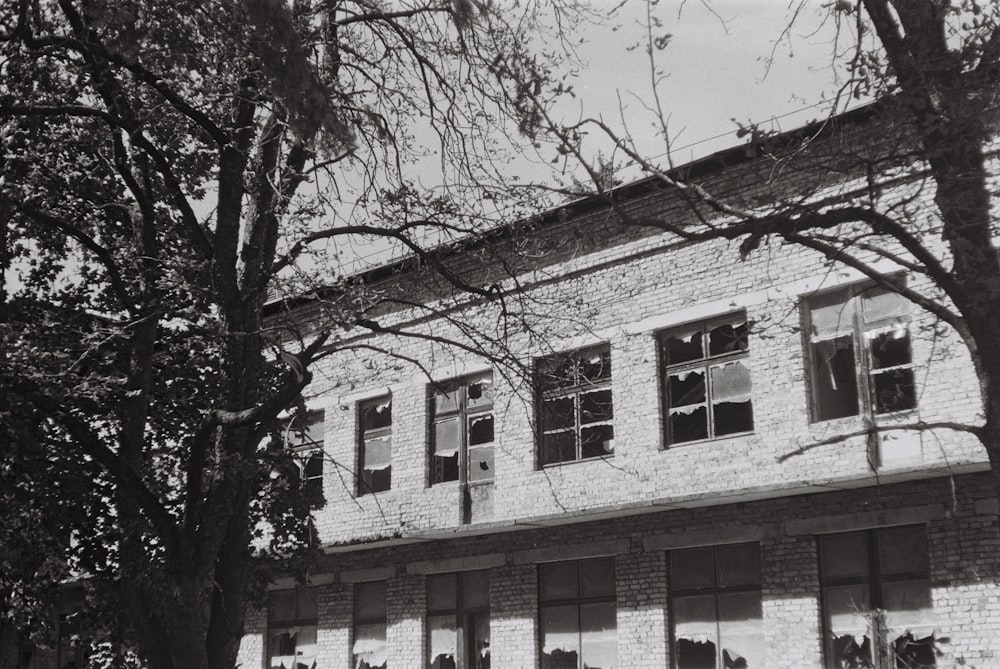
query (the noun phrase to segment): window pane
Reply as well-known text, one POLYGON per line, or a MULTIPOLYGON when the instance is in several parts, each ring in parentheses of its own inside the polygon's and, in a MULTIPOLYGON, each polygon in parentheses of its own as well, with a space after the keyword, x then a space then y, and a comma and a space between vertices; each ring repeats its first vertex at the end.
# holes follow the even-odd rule
POLYGON ((612 425, 598 425, 581 428, 581 458, 601 457, 613 454, 614 448, 614 429, 612 425))
POLYGON ((684 330, 672 333, 664 338, 664 345, 666 364, 672 365, 705 358, 702 346, 702 332, 700 327, 684 330))
POLYGON ((832 339, 812 343, 812 369, 813 385, 816 395, 814 399, 817 420, 826 420, 858 414, 858 397, 853 338, 850 334, 832 339))
POLYGON ((443 457, 449 457, 452 455, 457 455, 460 442, 460 423, 458 417, 454 417, 436 422, 434 426, 434 453, 443 457))
POLYGON ((432 480, 433 484, 459 480, 459 456, 457 451, 450 455, 444 456, 435 453, 432 458, 433 476, 432 480))
POLYGON ((541 594, 541 601, 547 601, 571 599, 578 597, 578 562, 557 562, 555 563, 544 563, 540 565, 541 594))
POLYGON ((542 390, 546 390, 576 386, 575 365, 574 357, 567 355, 559 355, 540 360, 537 367, 538 383, 542 390))
POLYGON ((542 464, 546 464, 576 460, 576 439, 574 431, 561 431, 563 432, 547 433, 542 435, 542 452, 541 454, 542 464))
POLYGON ((469 469, 468 476, 470 482, 492 480, 494 476, 495 463, 494 448, 491 443, 490 445, 470 448, 468 456, 468 465, 469 469))
POLYGON ((824 588, 823 594, 824 606, 826 613, 827 626, 834 638, 846 636, 859 636, 868 634, 870 625, 868 618, 870 603, 867 585, 850 585, 848 586, 832 586, 824 588))
POLYGON ((913 408, 916 403, 913 368, 905 368, 872 374, 873 390, 875 397, 875 413, 886 413, 905 410, 913 408))
POLYGON ((668 379, 668 387, 670 406, 674 408, 704 402, 706 397, 705 384, 705 375, 704 368, 669 374, 668 379))
POLYGON ((362 430, 365 431, 378 428, 387 427, 391 426, 391 399, 384 400, 364 406, 362 410, 362 430))
POLYGON ((881 319, 905 316, 909 311, 909 301, 897 293, 889 291, 881 287, 871 287, 861 294, 862 307, 865 320, 869 322, 881 319))
POLYGON ((324 415, 322 411, 308 412, 305 416, 299 415, 294 416, 290 424, 288 434, 289 446, 294 447, 322 443, 324 435, 324 415))
POLYGON ((596 350, 585 352, 580 355, 580 377, 579 384, 584 385, 589 383, 593 383, 611 378, 611 362, 610 351, 606 348, 602 348, 596 350))
POLYGON ((669 417, 671 443, 680 443, 708 438, 707 415, 707 407, 703 406, 688 407, 680 410, 671 410, 669 417))
POLYGON ((831 582, 842 580, 868 581, 868 559, 867 536, 863 531, 842 534, 824 535, 820 537, 821 574, 823 582, 831 582))
POLYGON ((297 610, 296 618, 301 620, 306 619, 316 619, 318 615, 317 593, 315 588, 300 588, 296 590, 297 610))
POLYGON ((391 436, 382 436, 380 437, 368 438, 364 440, 364 467, 367 469, 379 469, 386 468, 390 465, 391 457, 391 436))
POLYGON ((359 583, 355 585, 354 613, 355 619, 366 621, 385 619, 386 615, 386 585, 385 581, 359 583))
POLYGON ((751 381, 750 372, 745 360, 738 360, 719 365, 711 366, 711 377, 712 399, 714 403, 729 402, 735 402, 739 403, 748 402, 751 397, 751 381))
POLYGON ((455 614, 443 616, 428 616, 427 623, 429 637, 428 652, 428 658, 431 669, 455 669, 457 657, 457 639, 458 633, 455 614))
POLYGON ((463 607, 470 609, 489 609, 489 597, 490 579, 488 570, 478 570, 462 573, 463 585, 463 607))
POLYGON ((461 389, 461 385, 453 382, 438 384, 434 386, 435 391, 433 397, 435 415, 454 412, 458 410, 460 405, 461 389))
POLYGON ((754 543, 718 546, 715 553, 716 561, 717 586, 722 587, 753 585, 759 585, 761 580, 760 571, 760 552, 758 544, 754 543))
POLYGON ((613 669, 618 666, 617 657, 616 604, 612 603, 602 603, 598 604, 585 604, 580 606, 580 614, 581 640, 583 665, 589 669, 613 669))
POLYGON ((614 557, 602 558, 579 561, 581 598, 606 597, 614 597, 616 592, 615 580, 614 557))
POLYGON ((470 446, 472 446, 489 443, 494 440, 494 418, 492 414, 486 414, 469 417, 468 442, 470 446))
POLYGON ((296 599, 295 590, 278 590, 269 592, 269 621, 288 621, 296 619, 296 599))
POLYGON ((757 592, 720 593, 718 597, 719 627, 719 641, 724 667, 735 667, 760 668, 764 666, 764 639, 762 621, 761 593, 757 592))
POLYGON ((674 628, 678 669, 715 669, 717 665, 717 615, 714 595, 677 597, 673 599, 674 628))
POLYGON ((391 489, 391 467, 387 466, 383 468, 373 470, 369 469, 362 470, 362 483, 361 494, 374 493, 387 491, 391 489))
POLYGON ((561 398, 548 399, 543 402, 542 409, 542 413, 543 425, 545 430, 573 427, 575 424, 575 416, 574 401, 572 397, 565 397, 561 398))
POLYGON ((893 633, 889 638, 894 638, 908 631, 917 632, 921 636, 926 636, 932 632, 936 623, 934 614, 929 580, 884 583, 882 587, 883 608, 886 612, 886 624, 893 633))
POLYGON ((850 304, 848 289, 841 289, 813 297, 809 301, 810 323, 813 335, 825 335, 852 329, 853 325, 853 310, 849 308, 850 304))
POLYGON ((477 409, 493 405, 494 398, 494 388, 492 378, 492 374, 472 381, 468 384, 467 399, 467 404, 469 409, 477 409))
POLYGON ((582 394, 580 400, 581 423, 584 424, 602 421, 607 421, 613 419, 612 395, 610 390, 601 390, 582 394))
POLYGON ((698 548, 673 551, 670 554, 671 577, 672 588, 678 590, 686 590, 715 586, 715 574, 713 548, 698 548))
POLYGON ((709 331, 709 356, 723 355, 748 350, 748 325, 743 319, 738 322, 719 325, 709 331))
POLYGON ((354 644, 352 649, 355 669, 384 669, 387 664, 386 637, 386 627, 384 622, 376 624, 363 624, 355 626, 354 644))
POLYGON ((452 573, 428 575, 427 580, 427 606, 429 611, 454 611, 457 607, 457 584, 456 575, 452 573))
POLYGON ((880 369, 911 364, 911 356, 909 332, 906 326, 895 326, 890 328, 866 332, 866 338, 868 339, 872 358, 872 369, 880 369))
POLYGON ((714 435, 719 436, 743 432, 753 431, 753 412, 750 400, 738 403, 729 402, 713 405, 714 435))
POLYGON ((490 617, 488 612, 481 612, 470 616, 470 621, 473 631, 473 646, 472 669, 490 669, 490 617))
POLYGON ((541 665, 543 669, 565 669, 579 667, 579 635, 578 606, 562 606, 541 608, 539 621, 542 645, 542 660, 541 665))
POLYGON ((925 527, 919 526, 885 529, 880 531, 879 536, 880 561, 881 573, 888 576, 909 574, 914 575, 929 574, 928 552, 925 527))

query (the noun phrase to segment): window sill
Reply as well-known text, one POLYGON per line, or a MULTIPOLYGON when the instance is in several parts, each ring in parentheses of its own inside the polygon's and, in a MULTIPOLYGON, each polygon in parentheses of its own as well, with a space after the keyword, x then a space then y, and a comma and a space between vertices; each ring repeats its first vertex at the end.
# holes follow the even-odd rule
POLYGON ((587 462, 591 462, 614 459, 614 454, 607 454, 609 455, 599 456, 550 463, 542 464, 538 470, 559 467, 581 463, 587 462))
MULTIPOLYGON (((880 420, 896 421, 911 418, 919 415, 919 406, 914 408, 878 414, 875 414, 867 420, 877 424, 880 420)), ((862 422, 866 417, 861 413, 846 416, 819 420, 810 419, 810 426, 827 426, 838 423, 862 422)))
POLYGON ((755 435, 756 431, 749 431, 732 433, 719 436, 696 440, 668 443, 659 450, 663 451, 670 450, 675 448, 723 441, 733 439, 742 438, 755 435))

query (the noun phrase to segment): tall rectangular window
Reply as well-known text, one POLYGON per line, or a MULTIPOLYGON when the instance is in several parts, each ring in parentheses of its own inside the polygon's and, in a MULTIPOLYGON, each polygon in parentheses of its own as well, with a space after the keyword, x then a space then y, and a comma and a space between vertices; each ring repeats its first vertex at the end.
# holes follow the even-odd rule
POLYGON ((674 668, 679 669, 726 669, 740 667, 755 669, 764 666, 764 639, 762 621, 760 550, 757 543, 748 543, 671 551, 670 556, 670 586, 674 648, 674 668))
POLYGON ((359 582, 354 587, 353 634, 352 666, 356 669, 386 669, 387 663, 386 630, 387 625, 386 592, 386 582, 359 582))
POLYGON ((615 571, 613 557, 606 557, 574 561, 541 564, 539 568, 540 630, 542 669, 608 669, 618 668, 615 571))
POLYGON ((916 398, 909 329, 909 303, 907 299, 887 289, 869 284, 863 284, 839 289, 811 297, 806 304, 810 351, 810 377, 812 392, 812 417, 815 422, 860 414, 869 416, 911 409, 916 406, 916 398))
POLYGON ((325 502, 323 491, 324 435, 324 411, 310 411, 304 414, 296 414, 285 423, 283 434, 284 445, 293 451, 301 472, 302 485, 310 508, 314 509, 321 508, 325 502))
POLYGON ((391 485, 391 432, 392 428, 391 397, 384 397, 360 404, 360 458, 361 478, 359 486, 359 495, 390 490, 391 485))
POLYGON ((749 326, 745 314, 741 313, 672 329, 661 334, 660 347, 663 366, 666 413, 667 442, 673 444, 713 438, 752 431, 754 426, 751 398, 751 377, 747 362, 749 347, 749 326))
POLYGON ((487 482, 494 480, 494 426, 492 373, 488 372, 435 386, 432 396, 432 409, 433 415, 431 484, 460 480, 469 483, 487 482))
POLYGON ((937 661, 926 532, 923 526, 900 527, 826 535, 819 537, 820 569, 822 588, 826 666, 832 669, 902 669, 936 667, 937 661))
POLYGON ((427 579, 427 600, 428 668, 433 669, 490 669, 490 645, 489 570, 430 575, 427 579))
POLYGON ((536 381, 539 392, 540 461, 541 465, 613 455, 614 437, 610 348, 607 344, 591 348, 543 358, 536 364, 536 381))
POLYGON ((268 616, 268 667, 275 669, 312 669, 316 664, 318 617, 317 594, 315 588, 295 588, 295 589, 271 591, 269 595, 268 616))

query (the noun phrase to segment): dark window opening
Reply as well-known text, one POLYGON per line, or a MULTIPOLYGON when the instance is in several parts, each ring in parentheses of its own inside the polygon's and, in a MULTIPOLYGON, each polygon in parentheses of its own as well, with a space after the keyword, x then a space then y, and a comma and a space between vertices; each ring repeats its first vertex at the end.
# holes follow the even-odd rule
POLYGON ((387 669, 387 655, 386 632, 387 625, 386 582, 358 582, 354 588, 353 631, 352 648, 352 666, 356 669, 387 669))
POLYGON ((300 480, 309 509, 319 509, 326 504, 323 489, 324 439, 324 413, 320 411, 310 411, 304 414, 297 414, 285 423, 283 434, 285 446, 292 450, 300 471, 300 480))
POLYGON ((431 484, 437 484, 450 481, 461 481, 465 483, 486 483, 494 480, 494 430, 492 373, 486 373, 440 385, 435 388, 432 397, 433 428, 431 450, 431 484))
POLYGON ((359 495, 388 491, 391 487, 391 432, 392 426, 391 397, 384 397, 364 403, 360 406, 360 451, 361 479, 359 487, 359 495))
POLYGON ((490 669, 490 649, 489 570, 430 575, 427 579, 427 605, 428 665, 430 669, 490 669))
POLYGON ((316 668, 318 617, 317 593, 315 588, 296 588, 269 592, 268 617, 268 667, 276 669, 312 669, 316 668))
POLYGON ((536 366, 536 383, 540 393, 539 403, 540 435, 540 461, 542 465, 614 455, 613 403, 611 388, 611 369, 610 346, 604 345, 540 359, 536 366))
POLYGON ((611 669, 618 666, 616 593, 614 557, 543 564, 539 566, 540 613, 539 617, 542 669, 611 669))

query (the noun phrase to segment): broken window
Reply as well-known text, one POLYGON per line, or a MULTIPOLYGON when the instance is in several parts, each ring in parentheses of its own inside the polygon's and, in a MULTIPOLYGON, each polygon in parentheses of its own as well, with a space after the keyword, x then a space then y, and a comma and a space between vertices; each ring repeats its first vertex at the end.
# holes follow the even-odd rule
POLYGON ((543 358, 536 364, 536 380, 539 391, 540 435, 540 461, 541 465, 613 455, 614 439, 610 346, 602 346, 543 358))
POLYGON ((432 397, 433 422, 431 464, 431 484, 458 480, 471 484, 492 482, 494 478, 494 426, 492 373, 486 373, 435 386, 432 397))
POLYGON ((908 318, 909 302, 902 296, 879 286, 864 284, 839 289, 811 297, 807 303, 808 327, 810 343, 812 403, 813 420, 820 421, 862 414, 870 416, 911 409, 916 403, 908 318))
POLYGON ((542 669, 611 669, 618 666, 616 610, 616 594, 614 557, 604 557, 591 559, 543 564, 539 566, 540 610, 539 619, 542 669))
POLYGON ((763 667, 764 647, 762 620, 760 561, 759 544, 746 543, 671 551, 670 556, 670 585, 674 648, 674 668, 679 669, 726 669, 763 667))
POLYGON ((673 444, 714 438, 753 430, 750 371, 747 363, 749 344, 749 327, 745 314, 741 313, 690 325, 664 332, 660 337, 664 374, 667 442, 673 444))
POLYGON ((822 583, 826 666, 841 669, 903 669, 936 667, 937 645, 929 576, 929 564, 925 529, 921 525, 827 535, 819 537, 820 569, 822 583))
POLYGON ((268 661, 267 666, 273 669, 316 669, 318 613, 316 588, 299 588, 269 592, 268 619, 268 661))
POLYGON ((386 582, 380 581, 356 583, 354 591, 352 663, 353 669, 386 669, 387 659, 386 630, 387 626, 386 582))
POLYGON ((427 602, 428 666, 432 669, 490 669, 490 655, 489 570, 430 575, 427 579, 427 602))
POLYGON ((384 397, 361 404, 360 409, 361 438, 360 451, 361 477, 359 488, 360 495, 385 491, 391 488, 391 397, 384 397))
POLYGON ((311 411, 296 414, 285 423, 283 433, 285 447, 292 450, 301 473, 301 480, 308 505, 313 509, 321 508, 325 502, 323 491, 324 433, 324 411, 311 411))

